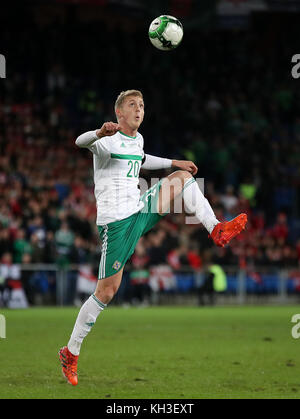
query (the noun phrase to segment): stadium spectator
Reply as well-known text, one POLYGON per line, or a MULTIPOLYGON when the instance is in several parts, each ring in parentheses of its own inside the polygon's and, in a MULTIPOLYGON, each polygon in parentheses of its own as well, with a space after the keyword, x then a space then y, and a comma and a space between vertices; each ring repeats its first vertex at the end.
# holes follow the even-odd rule
POLYGON ((13 263, 13 254, 6 252, 2 257, 0 263, 0 267, 1 301, 2 305, 9 308, 27 308, 28 304, 22 285, 20 278, 21 278, 21 274, 19 265, 13 263))
POLYGON ((55 236, 55 240, 57 255, 57 263, 62 265, 66 264, 70 262, 70 256, 72 248, 74 241, 74 233, 70 230, 67 222, 63 221, 59 229, 59 230, 56 231, 55 236))
POLYGON ((2 228, 0 228, 0 258, 2 257, 4 253, 9 252, 9 253, 13 251, 13 246, 14 242, 13 241, 10 237, 9 229, 4 227, 2 223, 2 228))
POLYGON ((13 247, 14 251, 14 262, 17 263, 21 263, 24 254, 31 254, 32 250, 32 248, 30 244, 26 239, 25 230, 23 229, 19 229, 18 231, 17 229, 16 237, 14 241, 13 247))
POLYGON ((214 263, 213 259, 213 255, 210 251, 206 251, 204 255, 202 277, 202 282, 198 288, 198 304, 202 306, 207 304, 212 305, 216 304, 216 296, 226 291, 227 286, 227 282, 226 275, 224 271, 220 265, 214 263))
POLYGON ((28 266, 26 269, 26 265, 28 265, 32 263, 31 253, 25 253, 22 255, 22 259, 21 261, 22 265, 21 274, 21 278, 22 286, 26 295, 29 305, 34 305, 35 303, 35 295, 36 291, 34 286, 33 285, 34 277, 34 273, 33 271, 28 269, 28 266))

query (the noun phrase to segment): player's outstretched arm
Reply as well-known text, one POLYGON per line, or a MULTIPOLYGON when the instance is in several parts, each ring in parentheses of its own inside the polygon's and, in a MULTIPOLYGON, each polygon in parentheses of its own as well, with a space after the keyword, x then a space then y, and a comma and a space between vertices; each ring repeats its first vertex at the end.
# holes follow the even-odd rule
POLYGON ((142 162, 142 167, 143 169, 152 170, 166 169, 171 167, 172 165, 172 160, 165 158, 158 157, 151 155, 147 154, 146 153, 142 162))
POLYGON ((196 165, 191 161, 186 161, 174 160, 163 158, 158 157, 147 154, 145 154, 145 159, 142 165, 143 170, 144 169, 153 170, 164 169, 172 167, 176 167, 189 172, 193 175, 197 174, 198 169, 196 165))
POLYGON ((100 139, 107 136, 111 136, 115 134, 116 132, 120 130, 120 126, 116 123, 111 122, 107 122, 103 124, 101 128, 94 131, 89 131, 81 135, 76 139, 75 144, 80 147, 87 147, 91 146, 95 142, 100 139))

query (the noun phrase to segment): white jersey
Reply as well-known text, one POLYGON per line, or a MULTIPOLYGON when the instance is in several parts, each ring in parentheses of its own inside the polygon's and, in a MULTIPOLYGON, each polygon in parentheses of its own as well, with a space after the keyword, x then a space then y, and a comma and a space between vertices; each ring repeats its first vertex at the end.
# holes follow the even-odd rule
POLYGON ((91 145, 87 147, 93 154, 95 194, 97 209, 97 225, 105 225, 115 221, 124 219, 141 210, 144 205, 140 198, 140 191, 138 187, 139 181, 139 174, 144 154, 143 148, 144 144, 143 136, 139 133, 134 137, 130 137, 118 131, 115 135, 104 137, 96 141, 91 145))

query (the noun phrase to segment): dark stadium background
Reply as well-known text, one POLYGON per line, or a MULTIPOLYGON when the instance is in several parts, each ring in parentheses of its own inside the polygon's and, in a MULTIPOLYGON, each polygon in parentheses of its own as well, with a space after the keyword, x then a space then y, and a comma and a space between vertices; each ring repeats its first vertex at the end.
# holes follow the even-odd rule
MULTIPOLYGON (((30 305, 47 304, 77 304, 84 295, 77 295, 78 265, 88 264, 96 275, 100 257, 100 245, 95 225, 95 203, 93 195, 92 158, 89 152, 76 148, 73 141, 84 131, 97 128, 105 121, 114 120, 113 104, 120 91, 133 88, 143 91, 146 107, 146 117, 140 130, 145 139, 145 151, 156 156, 193 160, 199 168, 198 176, 205 179, 205 193, 220 220, 229 220, 242 211, 249 215, 248 229, 226 249, 215 249, 202 226, 184 226, 183 217, 170 215, 141 241, 138 252, 129 263, 115 303, 136 303, 141 292, 147 302, 147 283, 137 288, 134 278, 158 274, 155 269, 158 265, 167 271, 150 302, 190 302, 197 305, 199 288, 208 275, 210 263, 216 263, 227 272, 227 289, 218 299, 223 302, 270 301, 295 301, 299 291, 300 232, 299 205, 300 135, 299 80, 292 77, 292 57, 299 52, 299 22, 300 4, 296 1, 224 1, 232 8, 221 16, 216 1, 120 1, 114 0, 4 2, 0 15, 0 53, 6 57, 6 78, 0 81, 0 269, 16 264, 19 274, 0 275, 1 304, 10 304, 3 296, 23 285, 30 305), (172 52, 159 52, 149 42, 147 33, 150 22, 164 12, 182 20, 185 32, 182 44, 172 52), (175 275, 169 289, 164 279, 175 275)), ((145 171, 140 174, 145 178, 165 176, 167 172, 151 173, 145 171)))

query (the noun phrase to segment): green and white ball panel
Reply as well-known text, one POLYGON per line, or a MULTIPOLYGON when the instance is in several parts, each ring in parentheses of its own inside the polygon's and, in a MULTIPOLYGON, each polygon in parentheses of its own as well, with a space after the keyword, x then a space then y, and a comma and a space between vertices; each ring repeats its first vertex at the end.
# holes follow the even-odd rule
POLYGON ((180 40, 181 41, 183 34, 182 28, 175 23, 173 23, 169 22, 163 34, 164 38, 170 41, 175 45, 179 44, 180 40))
POLYGON ((160 39, 156 38, 150 38, 151 43, 158 49, 161 50, 166 51, 170 50, 170 47, 164 47, 160 39))
POLYGON ((158 30, 161 25, 161 23, 162 23, 160 18, 156 18, 151 24, 149 30, 149 32, 156 32, 154 31, 158 30))
POLYGON ((166 51, 171 50, 177 47, 180 43, 182 39, 183 35, 183 28, 181 22, 173 16, 166 15, 162 15, 155 19, 154 19, 149 28, 149 38, 153 45, 158 49, 166 51))

